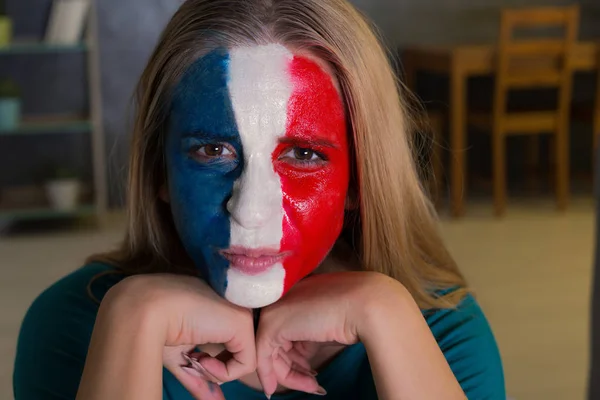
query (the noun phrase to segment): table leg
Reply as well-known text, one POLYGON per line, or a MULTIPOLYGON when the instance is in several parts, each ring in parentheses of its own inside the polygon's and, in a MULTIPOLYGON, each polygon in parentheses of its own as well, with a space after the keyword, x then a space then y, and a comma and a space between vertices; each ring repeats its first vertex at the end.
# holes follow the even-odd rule
POLYGON ((462 70, 458 60, 454 57, 452 61, 452 67, 450 77, 450 157, 451 183, 450 181, 451 198, 451 212, 454 217, 459 217, 463 215, 465 211, 464 202, 464 196, 466 192, 466 115, 466 76, 462 70))
MULTIPOLYGON (((597 152, 595 151, 600 143, 600 68, 598 68, 597 81, 596 93, 594 106, 593 113, 593 142, 594 158, 597 152)), ((598 60, 600 66, 600 48, 599 53, 598 60)))

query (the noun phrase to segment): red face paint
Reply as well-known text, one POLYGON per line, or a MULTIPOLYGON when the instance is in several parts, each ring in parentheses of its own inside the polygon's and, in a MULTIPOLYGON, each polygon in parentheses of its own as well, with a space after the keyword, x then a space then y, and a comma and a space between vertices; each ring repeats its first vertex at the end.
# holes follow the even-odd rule
POLYGON ((284 294, 294 284, 311 272, 321 263, 336 241, 341 231, 344 215, 344 208, 349 179, 349 152, 343 103, 331 77, 314 62, 304 57, 294 57, 289 67, 293 90, 292 95, 288 103, 286 137, 277 147, 273 154, 274 167, 281 180, 283 196, 283 237, 281 243, 281 251, 292 253, 284 262, 285 275, 284 294), (279 157, 294 148, 306 149, 323 155, 325 160, 305 164, 285 161, 279 157))

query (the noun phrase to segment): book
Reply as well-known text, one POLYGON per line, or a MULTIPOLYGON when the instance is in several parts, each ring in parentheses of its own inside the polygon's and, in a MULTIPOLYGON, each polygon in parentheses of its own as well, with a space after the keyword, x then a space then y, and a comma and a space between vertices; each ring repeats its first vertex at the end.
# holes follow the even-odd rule
POLYGON ((62 44, 66 45, 79 43, 82 39, 83 31, 84 31, 90 6, 90 0, 54 0, 46 32, 45 42, 52 44, 62 44))

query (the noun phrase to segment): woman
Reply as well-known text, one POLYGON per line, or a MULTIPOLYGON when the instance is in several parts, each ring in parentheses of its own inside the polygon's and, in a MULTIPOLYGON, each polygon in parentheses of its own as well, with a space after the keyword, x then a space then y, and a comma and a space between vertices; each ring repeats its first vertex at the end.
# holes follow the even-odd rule
POLYGON ((169 23, 140 81, 137 94, 138 109, 130 162, 129 225, 120 250, 90 258, 88 264, 48 289, 34 302, 23 323, 15 368, 15 399, 189 399, 308 398, 311 394, 344 399, 504 399, 503 375, 497 348, 487 322, 439 237, 433 211, 418 181, 408 142, 409 125, 385 53, 361 15, 343 0, 187 0, 169 23))

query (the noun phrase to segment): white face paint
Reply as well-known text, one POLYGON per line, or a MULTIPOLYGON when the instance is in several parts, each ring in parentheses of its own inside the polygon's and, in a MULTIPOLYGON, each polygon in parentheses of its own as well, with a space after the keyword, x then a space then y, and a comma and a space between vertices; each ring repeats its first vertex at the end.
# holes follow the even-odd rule
MULTIPOLYGON (((282 236, 282 226, 283 214, 281 181, 273 166, 272 155, 278 143, 278 139, 285 135, 288 103, 293 88, 287 69, 293 56, 284 46, 274 44, 264 46, 236 48, 230 51, 229 78, 228 89, 244 152, 244 167, 241 177, 235 182, 232 197, 226 206, 231 216, 231 249, 262 249, 264 254, 279 253, 282 236)), ((231 265, 227 275, 227 288, 224 296, 233 303, 255 308, 272 303, 281 297, 284 286, 285 271, 280 261, 260 272, 256 267, 252 274, 245 273, 244 269, 231 265)))

